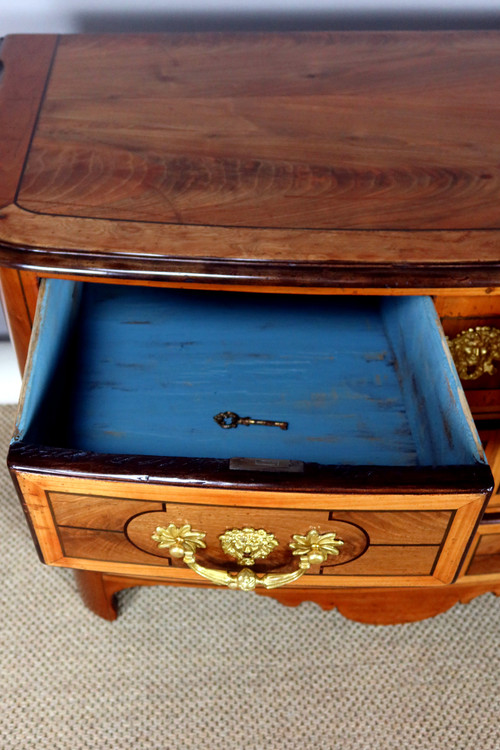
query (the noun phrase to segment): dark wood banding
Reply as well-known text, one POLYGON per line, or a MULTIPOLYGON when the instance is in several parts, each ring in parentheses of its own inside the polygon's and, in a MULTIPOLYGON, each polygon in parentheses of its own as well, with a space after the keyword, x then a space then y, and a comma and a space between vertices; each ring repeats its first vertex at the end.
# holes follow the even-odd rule
POLYGON ((485 513, 481 520, 481 525, 484 524, 500 524, 500 512, 488 512, 486 513, 485 513))
POLYGON ((230 471, 229 460, 147 456, 110 455, 18 443, 10 447, 8 463, 12 471, 26 471, 45 474, 86 478, 119 480, 198 487, 225 488, 235 490, 279 490, 285 492, 355 492, 360 494, 378 492, 397 494, 404 492, 415 494, 437 493, 464 494, 472 492, 491 492, 492 477, 488 465, 441 467, 435 468, 421 467, 333 466, 305 463, 303 474, 230 471))
MULTIPOLYGON (((50 250, 31 247, 16 247, 0 243, 0 263, 6 267, 24 269, 53 277, 92 278, 96 280, 116 280, 180 284, 187 287, 192 284, 216 284, 222 287, 236 285, 258 289, 284 287, 307 290, 313 288, 320 289, 396 289, 402 292, 421 289, 455 288, 459 289, 500 287, 500 261, 462 263, 458 259, 447 262, 412 263, 408 262, 394 263, 333 262, 314 263, 288 262, 284 263, 253 261, 181 258, 181 257, 134 255, 130 253, 109 255, 64 249, 50 250)), ((500 232, 496 246, 500 248, 500 232)))

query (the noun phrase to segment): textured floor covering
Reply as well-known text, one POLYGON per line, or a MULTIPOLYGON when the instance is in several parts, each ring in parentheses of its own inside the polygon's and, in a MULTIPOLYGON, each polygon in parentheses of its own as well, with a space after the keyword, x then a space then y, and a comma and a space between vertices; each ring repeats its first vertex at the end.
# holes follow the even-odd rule
MULTIPOLYGON (((0 749, 5 750, 199 750, 332 750, 425 749, 434 750, 499 750, 500 746, 500 600, 490 594, 429 621, 404 626, 376 627, 349 622, 335 612, 323 612, 311 603, 290 610, 273 601, 242 592, 177 590, 159 587, 132 590, 121 595, 121 618, 110 624, 88 612, 79 600, 70 572, 40 565, 6 471, 0 474, 1 589, 0 645, 0 749)), ((0 437, 3 455, 14 416, 13 407, 0 407, 0 437)))

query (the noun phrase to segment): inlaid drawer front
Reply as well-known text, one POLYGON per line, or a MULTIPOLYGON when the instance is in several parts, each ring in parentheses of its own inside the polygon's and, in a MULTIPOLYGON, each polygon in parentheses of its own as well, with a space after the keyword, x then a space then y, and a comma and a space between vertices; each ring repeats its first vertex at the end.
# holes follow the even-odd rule
POLYGON ((475 576, 492 576, 497 577, 500 573, 500 514, 496 513, 489 516, 485 516, 485 522, 480 525, 463 566, 460 580, 469 580, 475 576))
POLYGON ((268 555, 253 562, 258 576, 294 576, 298 568, 311 585, 358 585, 376 579, 387 585, 451 582, 469 543, 491 489, 492 476, 430 298, 350 298, 204 292, 77 283, 51 279, 42 287, 17 425, 8 459, 46 562, 136 574, 143 565, 149 574, 192 580, 199 571, 224 569, 230 577, 237 569, 221 545, 221 536, 232 529, 262 529, 278 540, 268 555), (171 544, 172 528, 190 527, 188 541, 171 544))
POLYGON ((240 492, 124 482, 94 481, 91 488, 87 479, 53 477, 20 472, 17 476, 22 494, 31 506, 30 515, 44 561, 49 564, 135 575, 148 575, 172 580, 198 582, 183 560, 173 556, 169 547, 161 544, 162 533, 172 527, 187 528, 204 540, 196 554, 196 563, 210 570, 224 570, 234 576, 246 561, 228 554, 221 541, 226 533, 251 529, 264 532, 275 540, 264 556, 258 556, 251 564, 258 579, 270 574, 289 575, 298 569, 299 561, 290 544, 314 531, 339 545, 337 549, 305 572, 308 586, 337 585, 429 585, 450 581, 460 561, 465 543, 472 532, 477 512, 483 501, 482 495, 449 496, 392 495, 390 509, 380 509, 381 498, 373 494, 361 497, 282 492, 240 492))
POLYGON ((446 335, 473 414, 479 418, 492 417, 500 418, 500 297, 484 295, 483 296, 437 297, 435 302, 446 335))

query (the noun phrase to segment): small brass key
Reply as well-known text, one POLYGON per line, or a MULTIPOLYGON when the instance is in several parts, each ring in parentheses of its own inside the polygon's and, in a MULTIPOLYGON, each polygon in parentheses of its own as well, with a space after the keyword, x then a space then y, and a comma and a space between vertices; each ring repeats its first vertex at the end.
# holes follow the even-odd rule
POLYGON ((244 425, 246 426, 253 425, 276 426, 283 430, 288 430, 288 422, 253 419, 249 417, 239 417, 236 413, 229 411, 219 413, 213 417, 217 424, 224 429, 236 428, 239 425, 244 425))

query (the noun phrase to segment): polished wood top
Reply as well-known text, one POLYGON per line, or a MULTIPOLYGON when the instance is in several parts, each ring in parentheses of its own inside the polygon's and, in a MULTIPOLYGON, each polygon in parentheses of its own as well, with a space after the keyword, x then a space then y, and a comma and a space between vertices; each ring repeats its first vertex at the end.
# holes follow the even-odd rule
POLYGON ((304 33, 35 36, 8 37, 1 50, 5 70, 0 87, 0 243, 0 261, 13 266, 134 278, 209 280, 280 285, 500 286, 500 34, 493 32, 304 33))

